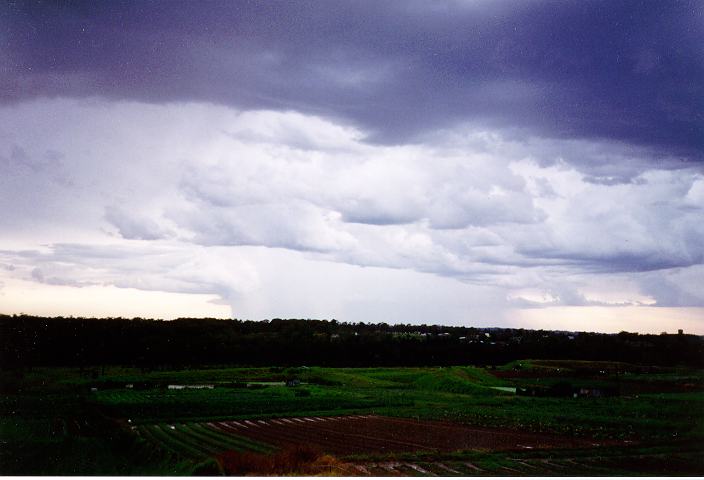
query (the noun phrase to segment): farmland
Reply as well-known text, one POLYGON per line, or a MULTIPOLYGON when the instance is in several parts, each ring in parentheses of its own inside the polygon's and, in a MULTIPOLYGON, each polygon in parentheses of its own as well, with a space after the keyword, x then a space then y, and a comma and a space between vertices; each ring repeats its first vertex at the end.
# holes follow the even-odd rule
POLYGON ((14 386, 2 396, 2 437, 1 470, 3 474, 102 474, 283 473, 292 472, 361 475, 541 475, 566 474, 585 475, 635 473, 702 473, 704 429, 704 372, 690 368, 658 368, 611 362, 525 361, 490 368, 468 366, 400 368, 253 367, 147 371, 120 367, 82 368, 35 368, 22 372, 3 372, 5 385, 14 386), (591 396, 578 393, 594 391, 616 392, 615 396, 591 396), (534 395, 516 395, 513 389, 530 389, 534 395), (559 395, 567 384, 572 388, 570 395, 559 395))
POLYGON ((594 445, 591 441, 554 435, 538 434, 494 428, 471 427, 455 423, 384 417, 373 415, 347 415, 323 417, 295 417, 261 420, 247 420, 165 425, 145 425, 137 427, 138 433, 159 443, 166 442, 176 442, 175 448, 189 448, 183 452, 212 448, 216 452, 226 445, 230 449, 241 451, 247 450, 265 452, 273 450, 273 446, 280 449, 290 448, 304 443, 317 450, 343 456, 355 454, 377 454, 422 451, 487 450, 502 450, 544 448, 585 447, 594 445))

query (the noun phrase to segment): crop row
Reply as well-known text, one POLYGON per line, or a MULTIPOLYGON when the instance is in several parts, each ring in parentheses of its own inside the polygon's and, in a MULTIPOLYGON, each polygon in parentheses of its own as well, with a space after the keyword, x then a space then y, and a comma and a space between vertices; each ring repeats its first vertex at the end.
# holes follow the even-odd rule
POLYGON ((493 454, 458 456, 442 459, 405 458, 405 460, 377 461, 360 461, 338 465, 339 473, 351 476, 450 476, 533 476, 578 476, 689 475, 701 475, 703 465, 700 450, 675 452, 669 451, 663 453, 649 452, 641 450, 623 454, 612 455, 605 452, 589 452, 585 455, 572 456, 569 451, 561 453, 554 450, 549 452, 537 452, 537 456, 515 456, 499 454, 493 454))
POLYGON ((287 416, 292 412, 318 412, 341 413, 346 410, 406 405, 411 405, 412 401, 404 396, 385 392, 375 397, 369 398, 357 393, 344 391, 341 393, 332 389, 287 389, 283 387, 266 388, 262 392, 254 391, 225 389, 161 392, 156 390, 141 392, 128 391, 110 392, 98 392, 95 397, 98 402, 111 410, 115 416, 132 419, 137 422, 182 419, 228 418, 275 415, 287 416), (307 395, 295 395, 304 391, 307 395))
MULTIPOLYGON (((236 420, 142 427, 174 449, 178 449, 177 442, 186 444, 190 449, 212 454, 229 450, 265 450, 268 445, 284 448, 306 445, 323 452, 343 455, 376 452, 405 452, 423 450, 437 450, 449 451, 461 448, 515 448, 517 443, 556 442, 554 438, 538 437, 532 434, 522 435, 510 432, 476 429, 463 426, 436 422, 421 422, 406 419, 378 417, 373 415, 352 415, 340 417, 317 417, 283 418, 263 420, 236 420), (169 434, 176 440, 163 438, 169 434)), ((191 454, 195 453, 182 448, 182 453, 191 454)))
POLYGON ((201 458, 232 450, 241 452, 250 451, 261 453, 269 453, 274 448, 262 442, 249 439, 239 435, 227 434, 203 424, 191 423, 181 423, 179 424, 168 424, 142 425, 136 428, 137 433, 147 441, 156 445, 161 449, 187 457, 201 458))
POLYGON ((232 450, 265 453, 271 452, 276 448, 282 448, 306 445, 322 451, 329 451, 341 453, 362 453, 372 451, 387 451, 391 445, 404 450, 412 449, 417 446, 402 441, 353 433, 359 426, 378 417, 366 415, 357 416, 284 418, 265 420, 236 420, 201 423, 166 423, 147 425, 140 425, 133 428, 141 437, 164 450, 188 457, 201 458, 232 450))
POLYGON ((497 462, 487 462, 459 460, 431 461, 393 461, 356 463, 342 464, 341 469, 343 474, 350 476, 440 476, 444 477, 457 476, 534 476, 601 475, 612 473, 612 470, 603 467, 594 462, 577 462, 571 459, 564 460, 542 459, 521 460, 517 459, 502 459, 497 462))

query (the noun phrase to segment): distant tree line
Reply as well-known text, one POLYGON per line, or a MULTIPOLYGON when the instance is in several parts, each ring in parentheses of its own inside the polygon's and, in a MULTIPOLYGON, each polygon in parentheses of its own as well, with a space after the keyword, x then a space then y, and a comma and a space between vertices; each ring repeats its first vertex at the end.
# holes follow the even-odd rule
POLYGON ((483 328, 431 325, 399 325, 339 322, 334 320, 275 319, 268 321, 252 321, 184 318, 171 321, 113 318, 49 318, 21 315, 0 315, 0 367, 126 365, 148 368, 176 368, 211 365, 285 366, 308 365, 333 366, 418 366, 470 364, 481 365, 499 365, 517 359, 563 359, 619 361, 651 365, 683 365, 704 367, 704 337, 686 334, 650 335, 622 332, 618 334, 582 333, 502 328, 483 328))

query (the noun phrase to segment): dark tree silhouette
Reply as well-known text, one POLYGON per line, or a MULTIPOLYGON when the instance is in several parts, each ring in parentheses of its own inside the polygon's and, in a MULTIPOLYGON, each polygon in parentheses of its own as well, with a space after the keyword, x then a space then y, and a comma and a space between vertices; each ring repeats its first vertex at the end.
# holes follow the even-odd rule
POLYGON ((624 332, 617 334, 581 333, 517 329, 494 329, 433 325, 402 325, 346 323, 333 320, 275 319, 267 321, 200 319, 186 318, 170 321, 135 318, 48 318, 20 315, 0 315, 0 367, 59 366, 131 365, 146 368, 177 368, 202 365, 292 366, 297 365, 342 366, 405 366, 470 364, 495 365, 526 358, 543 359, 610 360, 642 364, 704 366, 704 338, 692 335, 644 335, 624 332))

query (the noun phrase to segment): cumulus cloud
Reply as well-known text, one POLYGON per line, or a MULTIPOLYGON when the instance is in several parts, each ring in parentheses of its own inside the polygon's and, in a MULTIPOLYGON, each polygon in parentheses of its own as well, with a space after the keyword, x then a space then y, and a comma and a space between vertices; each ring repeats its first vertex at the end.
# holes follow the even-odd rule
POLYGON ((546 198, 536 201, 547 212, 548 218, 543 226, 514 233, 514 241, 522 254, 536 258, 564 260, 587 269, 602 271, 642 271, 663 269, 701 264, 704 259, 704 250, 699 240, 704 233, 701 220, 704 213, 704 205, 693 206, 687 196, 700 174, 691 170, 664 170, 644 172, 637 182, 612 186, 581 181, 575 171, 544 168, 524 164, 516 167, 527 176, 541 175, 548 178, 560 198, 546 198))
POLYGON ((338 226, 339 215, 332 211, 324 211, 310 204, 292 198, 286 203, 272 202, 260 204, 239 205, 228 208, 218 208, 208 204, 200 204, 189 208, 187 212, 180 211, 170 216, 178 224, 194 233, 193 241, 205 245, 248 245, 287 248, 297 250, 320 252, 346 250, 355 244, 355 238, 338 226))
POLYGON ((704 264, 702 186, 701 169, 665 164, 655 169, 647 151, 601 141, 595 143, 540 139, 501 130, 443 130, 416 144, 382 145, 371 143, 362 131, 343 123, 298 112, 242 111, 205 104, 154 105, 87 100, 60 99, 29 102, 1 109, 0 128, 8 141, 1 151, 3 224, 3 264, 17 267, 4 276, 54 285, 105 285, 171 292, 216 294, 236 311, 247 298, 269 287, 258 277, 265 259, 252 263, 252 248, 301 252, 297 268, 318 262, 430 274, 460 282, 475 293, 489 288, 495 311, 515 305, 542 306, 700 305, 701 298, 682 280, 704 264), (633 160, 613 166, 572 156, 607 155, 610 147, 613 156, 633 155, 633 160), (613 288, 626 293, 615 298, 595 286, 614 276, 625 279, 613 288), (596 181, 591 176, 623 178, 628 181, 596 181))
POLYGON ((360 320, 451 318, 499 318, 517 304, 534 316, 541 311, 672 310, 701 306, 704 224, 704 134, 702 119, 702 1, 661 2, 645 8, 634 2, 395 1, 362 3, 330 1, 314 3, 221 2, 160 4, 11 2, 0 6, 0 273, 4 301, 22 298, 15 306, 32 305, 40 288, 48 308, 68 291, 78 299, 88 291, 123 300, 133 288, 153 307, 169 294, 190 309, 209 301, 229 305, 234 312, 324 316, 333 311, 360 320))
POLYGON ((700 287, 704 282, 704 266, 699 265, 688 268, 674 269, 666 272, 650 273, 641 277, 638 282, 642 291, 654 298, 656 305, 664 307, 676 307, 691 306, 704 307, 704 293, 700 287))
POLYGON ((105 209, 105 217, 107 221, 117 228, 120 235, 125 239, 154 240, 164 238, 168 236, 168 231, 161 227, 156 221, 140 212, 131 214, 120 207, 114 206, 107 206, 105 209))
POLYGON ((45 250, 0 251, 0 258, 13 263, 12 277, 24 280, 33 280, 41 283, 79 287, 106 285, 152 291, 217 294, 224 300, 233 300, 239 295, 258 287, 257 272, 249 262, 236 252, 205 249, 201 247, 182 245, 134 245, 108 244, 104 245, 66 244, 56 244, 45 250))

